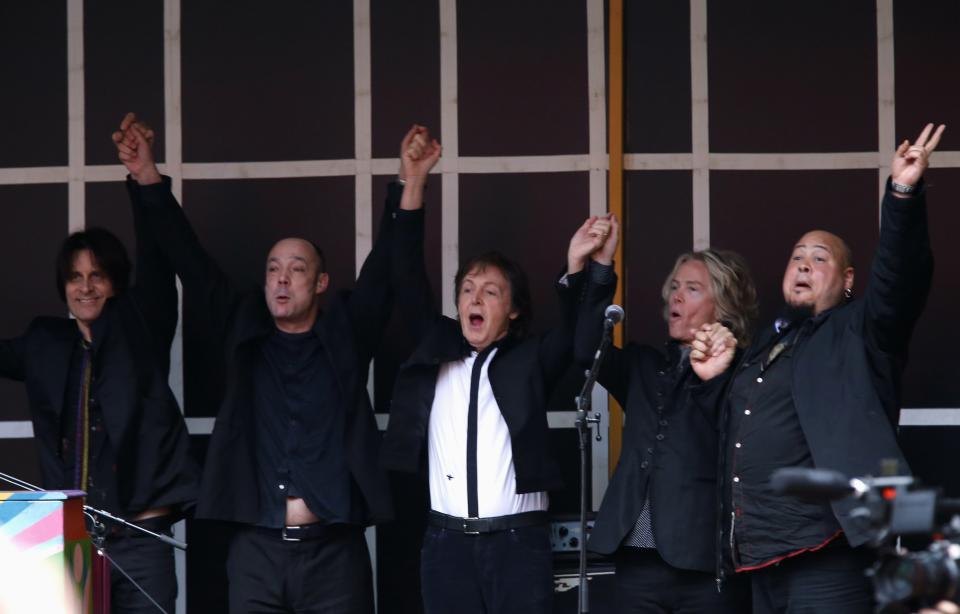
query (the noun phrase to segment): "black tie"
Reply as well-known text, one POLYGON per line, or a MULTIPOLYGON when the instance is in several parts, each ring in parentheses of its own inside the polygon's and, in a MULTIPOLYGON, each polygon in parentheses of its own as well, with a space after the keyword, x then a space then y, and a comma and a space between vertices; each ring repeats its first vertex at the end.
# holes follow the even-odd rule
POLYGON ((479 518, 477 464, 478 410, 478 392, 482 367, 488 356, 495 346, 491 345, 478 354, 472 367, 470 393, 468 412, 467 455, 468 518, 479 518))

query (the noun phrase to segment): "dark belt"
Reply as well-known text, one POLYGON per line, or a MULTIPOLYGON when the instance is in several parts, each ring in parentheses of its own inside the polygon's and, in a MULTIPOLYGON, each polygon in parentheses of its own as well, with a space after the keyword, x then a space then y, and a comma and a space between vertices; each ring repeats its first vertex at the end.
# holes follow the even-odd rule
MULTIPOLYGON (((168 514, 129 522, 156 533, 171 534, 172 525, 176 520, 172 514, 168 514)), ((146 536, 146 534, 133 528, 105 519, 103 521, 108 528, 107 533, 107 537, 117 537, 146 536)))
POLYGON ((342 536, 348 533, 363 530, 357 525, 312 523, 304 525, 286 526, 279 529, 274 529, 262 527, 252 527, 259 532, 278 537, 283 541, 294 542, 320 540, 342 536))
POLYGON ((445 529, 458 531, 467 534, 482 534, 539 525, 546 525, 548 521, 548 515, 546 511, 534 511, 496 517, 480 518, 462 518, 451 516, 434 511, 429 512, 429 525, 445 529))

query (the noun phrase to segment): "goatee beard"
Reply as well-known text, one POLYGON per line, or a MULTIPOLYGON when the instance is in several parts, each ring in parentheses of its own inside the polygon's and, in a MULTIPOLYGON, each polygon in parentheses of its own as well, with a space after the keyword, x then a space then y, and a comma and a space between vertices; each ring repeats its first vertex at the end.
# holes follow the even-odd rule
POLYGON ((813 304, 805 304, 793 305, 788 303, 784 307, 781 312, 780 318, 793 325, 811 318, 815 315, 815 308, 813 304))

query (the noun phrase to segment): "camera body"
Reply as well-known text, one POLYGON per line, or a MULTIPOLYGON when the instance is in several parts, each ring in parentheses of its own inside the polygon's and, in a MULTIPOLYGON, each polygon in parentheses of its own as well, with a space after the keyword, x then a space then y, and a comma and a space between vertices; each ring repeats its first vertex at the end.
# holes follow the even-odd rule
POLYGON ((775 491, 812 500, 833 500, 851 497, 861 502, 850 514, 864 521, 872 533, 870 544, 877 552, 877 560, 869 571, 874 587, 879 614, 908 614, 943 600, 955 601, 960 589, 960 501, 942 497, 939 489, 920 488, 912 477, 904 476, 848 478, 832 470, 791 468, 779 470, 771 478, 771 485, 775 491), (911 549, 902 546, 902 539, 933 540, 928 546, 911 549))
POLYGON ((960 573, 957 562, 960 557, 960 545, 948 539, 937 539, 925 550, 911 551, 900 549, 881 553, 871 572, 879 612, 886 614, 904 614, 915 612, 918 608, 932 605, 942 600, 955 600, 960 573))
POLYGON ((955 600, 960 581, 960 569, 957 564, 960 557, 960 517, 956 516, 956 506, 949 500, 942 498, 939 489, 918 488, 912 477, 860 478, 865 487, 859 495, 864 504, 852 512, 864 516, 875 533, 872 544, 878 550, 878 559, 870 571, 878 605, 878 612, 885 614, 905 614, 942 600, 955 600), (900 545, 900 538, 913 536, 933 539, 927 548, 912 551, 900 545))

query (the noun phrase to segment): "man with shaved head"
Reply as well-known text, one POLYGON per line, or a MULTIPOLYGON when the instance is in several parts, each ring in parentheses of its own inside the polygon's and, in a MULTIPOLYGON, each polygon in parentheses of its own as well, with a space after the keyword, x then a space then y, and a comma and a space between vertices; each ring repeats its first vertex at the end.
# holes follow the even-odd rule
POLYGON ((850 249, 840 237, 820 229, 805 233, 793 246, 783 278, 784 311, 774 324, 762 332, 735 370, 724 409, 726 429, 723 489, 722 538, 728 565, 720 565, 720 580, 730 567, 751 579, 754 614, 834 612, 867 614, 874 611, 872 586, 864 573, 872 558, 862 547, 871 536, 865 519, 851 515, 855 502, 814 503, 774 493, 768 484, 771 473, 783 467, 833 468, 851 477, 880 473, 882 460, 896 460, 902 473, 909 472, 895 436, 900 404, 900 380, 913 327, 922 312, 930 286, 933 264, 927 225, 923 173, 945 127, 929 124, 913 144, 905 140, 895 153, 882 205, 881 229, 877 249, 862 298, 854 298, 855 275, 850 249))
POLYGON ((230 542, 227 564, 230 612, 312 612, 364 614, 373 613, 372 575, 363 527, 391 518, 392 510, 384 474, 376 467, 379 435, 366 388, 369 363, 384 330, 391 307, 389 249, 395 217, 404 215, 388 203, 376 242, 351 291, 338 294, 323 311, 319 301, 330 285, 322 251, 306 238, 285 238, 275 243, 266 256, 264 289, 241 293, 205 251, 170 190, 170 180, 161 177, 153 161, 148 128, 129 115, 116 139, 119 153, 139 184, 139 206, 159 245, 199 310, 190 312, 223 349, 225 380, 222 402, 209 446, 196 516, 228 522, 236 528, 230 542))
POLYGON ((851 298, 854 279, 854 271, 851 251, 847 244, 835 234, 821 230, 813 230, 803 235, 794 247, 791 257, 784 275, 782 287, 785 301, 790 308, 802 311, 811 309, 814 314, 821 313, 841 303, 842 298, 851 298))

